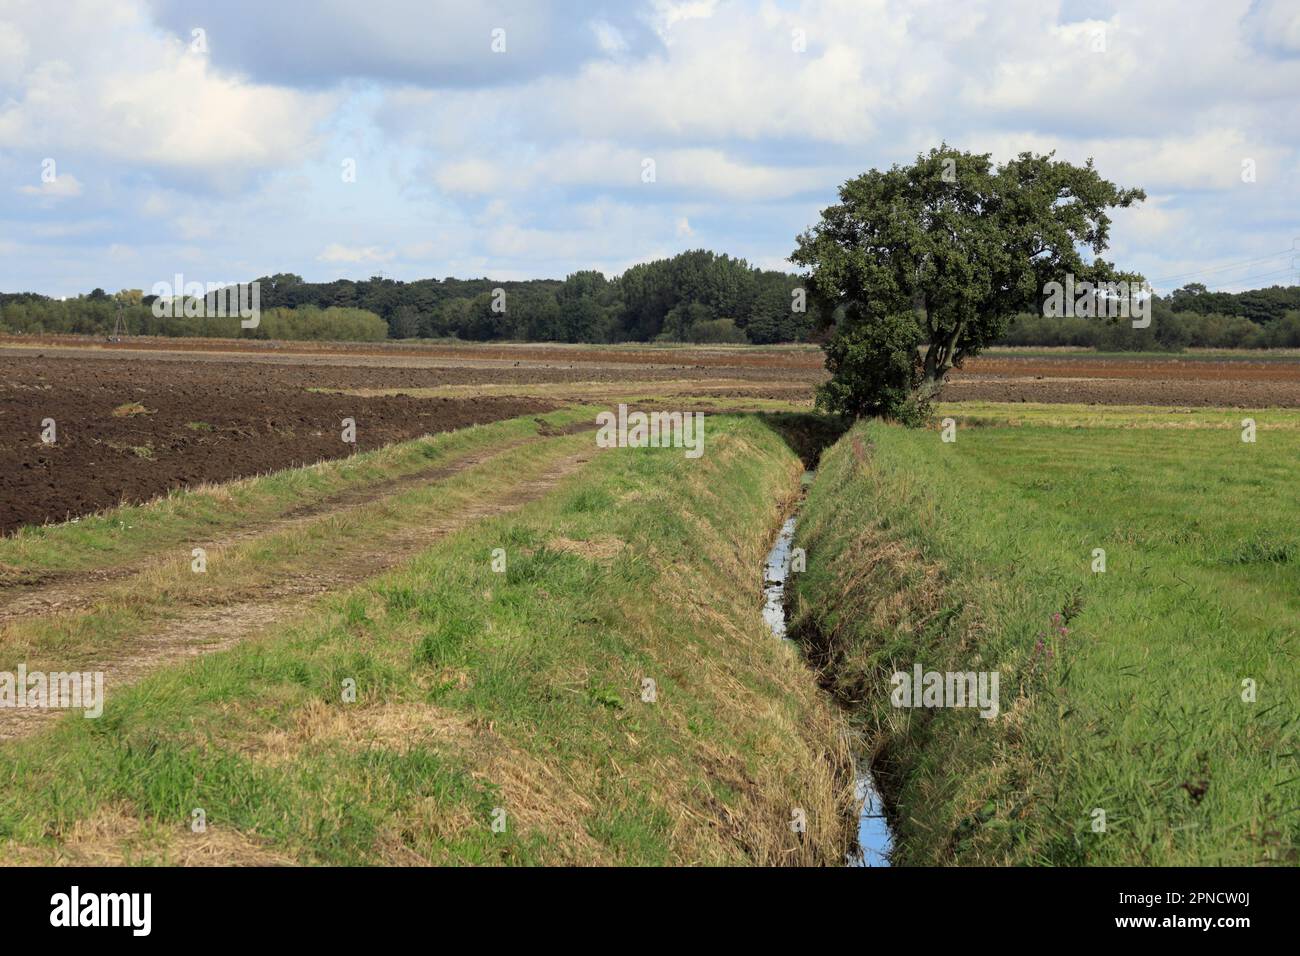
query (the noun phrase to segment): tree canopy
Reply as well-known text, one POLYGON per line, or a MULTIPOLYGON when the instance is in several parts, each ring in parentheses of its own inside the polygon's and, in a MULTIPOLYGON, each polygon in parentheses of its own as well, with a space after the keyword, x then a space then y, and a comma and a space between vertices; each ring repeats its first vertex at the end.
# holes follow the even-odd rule
POLYGON ((453 336, 476 340, 511 338, 541 341, 592 342, 717 339, 758 343, 805 341, 813 328, 809 315, 791 308, 791 292, 802 284, 798 275, 752 267, 745 260, 702 250, 691 250, 669 258, 636 265, 612 279, 595 270, 578 271, 561 280, 500 281, 489 279, 431 279, 403 282, 376 276, 368 280, 309 283, 292 274, 278 274, 260 279, 263 307, 358 307, 384 317, 393 338, 453 336), (491 309, 492 292, 504 289, 503 311, 491 309), (728 326, 713 325, 722 319, 731 322, 728 326))
MULTIPOLYGON (((564 278, 517 281, 453 277, 406 282, 383 277, 314 283, 288 272, 258 278, 262 309, 312 310, 313 321, 342 314, 334 310, 360 310, 381 318, 388 338, 451 337, 474 340, 504 339, 585 343, 636 341, 729 342, 764 344, 807 340, 814 323, 792 294, 803 285, 799 275, 753 267, 744 260, 700 249, 637 265, 612 279, 595 270, 578 271, 564 278)), ((57 301, 32 293, 0 294, 0 331, 105 331, 112 328, 114 299, 100 288, 86 296, 57 301)), ((152 318, 148 308, 153 296, 131 301, 126 320, 133 331, 167 335, 225 334, 220 324, 152 318)), ((245 330, 245 336, 263 337, 258 330, 245 330)))
POLYGON ((1091 283, 1139 280, 1099 257, 1108 244, 1111 208, 1128 206, 1146 197, 1141 189, 1122 189, 1100 177, 1090 159, 1083 167, 1026 152, 999 166, 989 156, 956 150, 944 145, 918 157, 914 164, 870 171, 842 185, 838 203, 823 210, 820 221, 798 237, 792 261, 810 269, 810 290, 835 322, 835 336, 845 339, 827 352, 834 383, 821 393, 824 406, 856 415, 897 412, 900 388, 922 404, 935 394, 947 373, 1003 335, 1015 314, 1039 309, 1048 283, 1069 274, 1091 283), (882 347, 895 351, 885 359, 867 354, 882 347))

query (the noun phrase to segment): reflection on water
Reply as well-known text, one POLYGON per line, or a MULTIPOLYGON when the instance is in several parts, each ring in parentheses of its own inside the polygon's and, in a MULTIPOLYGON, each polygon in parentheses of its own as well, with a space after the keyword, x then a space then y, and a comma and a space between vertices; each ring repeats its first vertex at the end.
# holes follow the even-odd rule
POLYGON ((858 848, 856 852, 850 853, 846 861, 847 865, 863 867, 890 866, 888 855, 892 847, 892 837, 884 812, 883 804, 868 767, 868 762, 863 754, 855 758, 856 773, 855 794, 861 805, 858 827, 858 848))
MULTIPOLYGON (((858 849, 847 857, 846 864, 850 866, 890 866, 888 856, 893 843, 881 799, 870 772, 867 755, 855 754, 855 795, 861 805, 858 830, 858 849)), ((797 519, 792 516, 784 522, 765 563, 763 618, 775 636, 783 640, 788 640, 785 606, 785 585, 789 574, 792 545, 797 519)), ((811 472, 804 475, 804 485, 811 479, 811 472)))
POLYGON ((764 575, 764 595, 763 618, 776 637, 787 640, 787 628, 784 604, 785 583, 789 572, 790 554, 796 522, 796 518, 792 516, 784 522, 776 541, 768 555, 764 575))

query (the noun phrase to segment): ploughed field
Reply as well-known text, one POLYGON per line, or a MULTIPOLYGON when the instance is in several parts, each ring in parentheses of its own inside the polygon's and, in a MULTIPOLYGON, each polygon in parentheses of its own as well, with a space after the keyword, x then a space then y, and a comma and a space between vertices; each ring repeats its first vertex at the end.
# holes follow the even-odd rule
MULTIPOLYGON (((751 410, 810 405, 814 386, 825 378, 820 350, 815 347, 685 347, 400 343, 360 344, 158 339, 133 339, 111 345, 87 336, 0 338, 0 532, 84 515, 127 501, 141 501, 202 482, 218 482, 332 458, 428 434, 574 405, 631 400, 680 407, 751 410), (344 418, 356 421, 356 445, 343 441, 344 418), (41 441, 46 418, 55 421, 55 443, 41 441)), ((944 389, 943 400, 1191 407, 1300 407, 1300 356, 1221 357, 1204 355, 1111 357, 1088 352, 997 351, 969 362, 944 389)))
POLYGON ((263 367, 233 364, 125 362, 47 357, 0 361, 0 423, 0 531, 7 534, 22 525, 64 520, 129 501, 145 501, 178 487, 222 481, 343 456, 406 439, 551 409, 555 404, 538 399, 503 397, 413 399, 401 396, 361 397, 314 392, 263 367), (346 417, 355 420, 355 444, 342 440, 346 417), (42 441, 45 420, 54 420, 53 444, 42 441))
POLYGON ((228 480, 339 457, 424 435, 551 410, 566 404, 622 395, 672 399, 680 396, 809 398, 812 380, 785 382, 786 369, 746 365, 754 356, 738 355, 735 369, 718 364, 718 356, 662 350, 635 368, 623 356, 605 361, 614 350, 444 347, 436 350, 311 345, 245 349, 233 343, 206 343, 212 348, 161 348, 157 342, 132 341, 127 348, 104 348, 84 339, 77 346, 45 341, 39 347, 0 347, 0 533, 9 534, 22 525, 62 521, 127 502, 141 502, 180 487, 228 480), (344 442, 344 419, 355 421, 355 443, 344 442), (54 443, 42 441, 46 419, 54 420, 54 443))

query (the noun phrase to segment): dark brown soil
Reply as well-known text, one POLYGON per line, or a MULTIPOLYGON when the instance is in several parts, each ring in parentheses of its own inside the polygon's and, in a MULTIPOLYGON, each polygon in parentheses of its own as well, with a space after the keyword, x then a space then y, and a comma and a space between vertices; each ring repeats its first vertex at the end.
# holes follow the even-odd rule
POLYGON ((65 359, 35 353, 29 358, 0 360, 0 533, 9 533, 21 525, 63 520, 122 503, 148 500, 175 488, 202 482, 217 482, 348 455, 354 448, 342 440, 343 418, 355 419, 357 450, 366 450, 409 438, 554 409, 555 403, 524 398, 488 397, 465 399, 393 397, 363 398, 310 392, 301 369, 282 370, 249 364, 65 359), (49 418, 56 422, 57 444, 42 443, 42 420, 49 418), (135 414, 113 414, 116 409, 135 404, 135 414))

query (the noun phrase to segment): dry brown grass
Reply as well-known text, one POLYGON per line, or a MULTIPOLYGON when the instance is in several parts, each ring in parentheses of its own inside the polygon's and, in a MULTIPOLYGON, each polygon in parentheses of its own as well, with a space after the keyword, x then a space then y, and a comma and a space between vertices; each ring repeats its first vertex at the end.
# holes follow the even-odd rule
POLYGON ((463 750, 477 733, 464 717, 429 704, 400 703, 371 706, 329 706, 319 699, 313 699, 296 712, 289 727, 266 732, 244 749, 253 758, 273 766, 294 762, 306 751, 333 746, 355 751, 373 748, 405 753, 416 747, 439 746, 463 750))
MULTIPOLYGON (((405 754, 415 748, 436 750, 470 768, 471 777, 498 787, 508 814, 507 825, 520 832, 544 835, 558 854, 555 863, 596 864, 613 862, 603 848, 587 835, 585 821, 596 809, 579 784, 568 776, 571 770, 553 761, 543 761, 501 735, 495 725, 422 702, 391 702, 367 706, 330 707, 315 698, 297 712, 289 728, 266 732, 244 743, 242 751, 252 759, 274 766, 296 763, 334 747, 354 754, 375 749, 405 754)), ((430 797, 417 800, 387 826, 375 845, 381 862, 392 865, 424 865, 452 862, 444 848, 469 828, 489 826, 489 821, 475 819, 464 806, 451 807, 430 797)))
POLYGON ((264 866, 293 865, 296 861, 291 857, 263 846, 254 838, 235 829, 209 824, 204 833, 193 833, 187 825, 146 821, 130 806, 115 804, 102 808, 90 817, 74 822, 66 832, 57 835, 60 841, 57 846, 7 844, 0 848, 0 864, 20 866, 115 866, 137 864, 176 866, 264 866))
POLYGON ((138 402, 131 402, 120 405, 113 409, 112 414, 115 417, 133 417, 141 415, 149 415, 155 413, 138 402))
POLYGON ((546 547, 553 550, 569 553, 598 562, 607 563, 619 556, 626 548, 626 542, 614 537, 602 537, 579 541, 563 537, 556 537, 547 541, 546 547))

